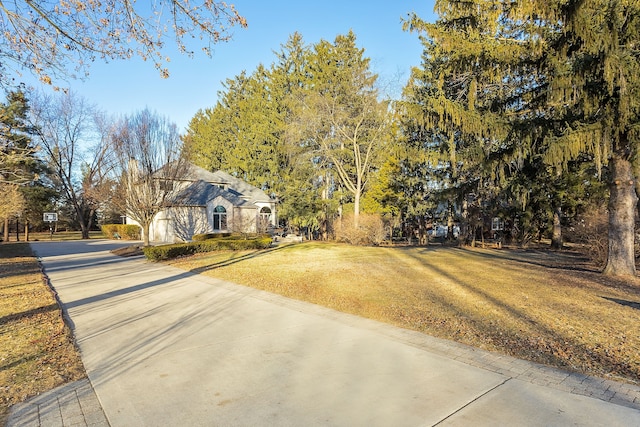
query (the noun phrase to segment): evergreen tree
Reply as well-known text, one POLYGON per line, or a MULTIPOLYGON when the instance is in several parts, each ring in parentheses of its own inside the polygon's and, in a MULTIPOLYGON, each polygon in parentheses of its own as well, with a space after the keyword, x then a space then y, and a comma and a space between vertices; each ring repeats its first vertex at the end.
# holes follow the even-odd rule
POLYGON ((563 23, 562 31, 555 37, 545 65, 551 78, 546 105, 550 109, 559 104, 565 105, 567 124, 562 135, 551 142, 547 155, 547 161, 564 164, 585 152, 593 155, 597 165, 608 164, 610 172, 609 197, 609 247, 607 262, 604 272, 611 275, 635 275, 634 229, 637 205, 636 182, 638 177, 634 175, 633 163, 638 157, 640 130, 640 4, 636 1, 606 0, 584 0, 580 1, 554 3, 551 8, 537 1, 538 8, 546 13, 548 20, 563 23))
POLYGON ((227 112, 219 101, 214 107, 198 111, 190 121, 187 128, 186 134, 182 136, 185 155, 195 164, 208 170, 215 171, 223 168, 227 163, 228 149, 222 141, 226 141, 222 137, 225 128, 224 123, 227 112))
POLYGON ((232 79, 227 79, 224 85, 225 90, 219 94, 221 99, 214 108, 201 111, 191 121, 184 139, 186 151, 194 162, 200 166, 211 170, 222 169, 266 191, 272 191, 280 179, 277 172, 279 163, 278 150, 278 137, 282 132, 282 122, 281 115, 272 97, 270 72, 260 65, 252 75, 248 75, 244 72, 232 79))
POLYGON ((426 23, 415 16, 404 24, 406 28, 424 32, 423 40, 424 49, 421 67, 413 69, 410 80, 405 89, 402 105, 404 134, 413 152, 423 152, 406 159, 407 171, 413 171, 412 181, 424 180, 420 185, 429 189, 431 204, 439 207, 439 215, 450 225, 457 210, 461 215, 463 240, 473 242, 477 232, 483 235, 483 216, 492 214, 496 203, 497 184, 504 176, 502 170, 509 167, 512 160, 501 155, 509 150, 508 127, 490 96, 495 88, 502 93, 507 91, 509 81, 504 70, 510 67, 511 55, 517 55, 522 48, 516 45, 514 50, 498 49, 489 36, 497 30, 493 21, 496 5, 492 2, 479 0, 471 2, 436 2, 436 9, 442 17, 434 24, 426 23), (497 61, 501 67, 485 67, 497 61))
POLYGON ((27 117, 29 110, 28 100, 22 91, 15 91, 7 94, 7 102, 0 104, 0 198, 2 202, 0 209, 0 220, 4 220, 4 241, 8 239, 8 226, 10 217, 16 216, 24 213, 24 219, 27 225, 32 218, 29 214, 33 209, 34 194, 38 191, 34 188, 43 186, 37 177, 43 173, 42 163, 35 156, 36 150, 32 142, 33 128, 28 124, 27 117))
POLYGON ((221 168, 273 194, 280 202, 280 218, 288 221, 290 226, 328 236, 340 204, 347 203, 347 197, 338 196, 349 192, 358 213, 361 198, 366 188, 367 179, 375 166, 380 149, 386 142, 387 104, 378 101, 374 77, 368 69, 369 60, 363 57, 363 50, 356 47, 354 33, 337 37, 334 43, 322 41, 311 47, 304 45, 301 35, 295 32, 276 54, 276 62, 268 69, 261 64, 250 76, 245 72, 226 82, 215 107, 199 112, 192 120, 184 139, 186 152, 196 164, 209 169, 221 168))
POLYGON ((36 150, 32 143, 33 128, 27 123, 27 116, 29 109, 28 101, 23 91, 16 91, 7 93, 7 101, 0 104, 0 182, 5 183, 9 182, 14 184, 32 181, 37 171, 36 165, 37 161, 34 155, 36 150))
MULTIPOLYGON (((636 200, 632 163, 636 156, 638 120, 638 68, 639 3, 614 0, 546 1, 519 2, 474 0, 470 1, 438 1, 435 7, 441 18, 434 24, 427 24, 415 17, 407 22, 407 27, 424 31, 426 70, 436 69, 428 81, 453 91, 444 93, 444 99, 428 111, 439 113, 435 124, 444 124, 450 138, 458 143, 472 136, 483 163, 498 181, 512 168, 520 168, 529 160, 541 155, 546 165, 562 167, 567 171, 569 163, 586 154, 598 168, 607 163, 611 171, 609 215, 609 256, 605 272, 609 274, 636 274, 633 248, 633 230, 636 200)), ((433 105, 438 98, 430 96, 427 102, 433 105)))
POLYGON ((312 83, 309 71, 310 47, 305 44, 300 33, 293 33, 276 54, 276 60, 271 69, 270 87, 274 102, 281 114, 282 131, 278 135, 278 166, 280 182, 276 190, 279 203, 279 217, 285 221, 292 232, 305 233, 310 237, 319 231, 326 237, 329 228, 329 224, 336 210, 335 203, 322 197, 324 188, 318 176, 318 170, 322 163, 315 146, 304 134, 304 125, 300 125, 298 120, 300 101, 312 83))

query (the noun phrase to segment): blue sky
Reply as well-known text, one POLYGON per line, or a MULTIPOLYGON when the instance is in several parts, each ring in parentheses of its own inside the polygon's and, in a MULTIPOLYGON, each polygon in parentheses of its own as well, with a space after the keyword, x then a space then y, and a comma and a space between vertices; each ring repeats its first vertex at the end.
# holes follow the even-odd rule
POLYGON ((211 59, 200 53, 191 58, 181 55, 169 45, 171 61, 168 65, 171 76, 163 80, 152 64, 137 59, 107 63, 95 62, 91 67, 89 77, 84 81, 70 81, 68 87, 109 113, 118 114, 130 114, 147 107, 169 117, 183 131, 197 111, 215 105, 222 81, 234 77, 244 70, 251 74, 260 62, 266 66, 274 62, 274 55, 293 33, 298 31, 307 45, 323 40, 333 41, 336 35, 354 31, 359 47, 365 48, 365 56, 371 58, 371 66, 382 82, 389 82, 397 92, 407 80, 411 66, 419 66, 422 49, 417 35, 402 31, 401 19, 414 12, 427 21, 434 21, 433 8, 434 0, 361 1, 351 0, 326 0, 321 2, 295 1, 236 0, 230 1, 248 22, 248 29, 235 28, 232 41, 216 45, 211 59))

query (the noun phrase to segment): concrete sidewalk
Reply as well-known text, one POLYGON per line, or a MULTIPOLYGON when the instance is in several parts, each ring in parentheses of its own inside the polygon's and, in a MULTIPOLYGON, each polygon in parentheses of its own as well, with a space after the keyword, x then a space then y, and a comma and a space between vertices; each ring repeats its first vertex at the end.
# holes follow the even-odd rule
MULTIPOLYGON (((491 425, 640 425, 640 388, 626 384, 575 374, 488 352, 286 298, 138 259, 115 257, 108 252, 114 242, 90 241, 86 242, 39 242, 33 244, 73 323, 78 344, 92 386, 111 426, 158 425, 334 425, 338 426, 491 425)), ((56 390, 13 408, 9 425, 70 425, 51 420, 50 412, 73 413, 64 407, 75 399, 60 398, 63 390, 56 390)), ((107 425, 106 420, 75 416, 73 425, 107 425)), ((77 407, 83 408, 82 398, 91 399, 90 387, 85 383, 77 394, 77 407)), ((66 385, 66 395, 74 385, 66 385)))
POLYGON ((11 427, 84 426, 107 427, 109 424, 95 393, 88 379, 83 379, 62 386, 33 398, 23 403, 13 407, 7 426, 11 427))

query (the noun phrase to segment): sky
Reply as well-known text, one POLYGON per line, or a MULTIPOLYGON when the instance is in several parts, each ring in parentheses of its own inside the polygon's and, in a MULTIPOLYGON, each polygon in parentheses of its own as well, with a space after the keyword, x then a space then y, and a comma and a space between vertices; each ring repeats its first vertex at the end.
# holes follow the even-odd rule
POLYGON ((306 45, 312 45, 323 39, 332 42, 337 35, 353 30, 359 47, 365 49, 364 56, 371 58, 371 70, 379 76, 379 82, 391 84, 391 92, 397 95, 408 78, 411 67, 420 65, 422 48, 417 34, 402 31, 402 19, 414 12, 424 20, 434 21, 433 0, 327 0, 320 2, 297 0, 280 1, 250 0, 232 1, 239 13, 247 19, 248 29, 234 28, 232 41, 215 45, 212 57, 197 53, 193 58, 179 54, 172 45, 168 54, 172 60, 168 65, 170 77, 164 80, 151 63, 136 59, 106 63, 96 61, 91 67, 89 77, 83 81, 72 81, 64 85, 108 113, 119 115, 131 114, 147 108, 169 118, 183 132, 197 111, 215 106, 218 98, 218 92, 223 89, 221 82, 238 75, 244 70, 251 74, 260 63, 268 67, 275 61, 275 54, 295 31, 301 34, 306 45))

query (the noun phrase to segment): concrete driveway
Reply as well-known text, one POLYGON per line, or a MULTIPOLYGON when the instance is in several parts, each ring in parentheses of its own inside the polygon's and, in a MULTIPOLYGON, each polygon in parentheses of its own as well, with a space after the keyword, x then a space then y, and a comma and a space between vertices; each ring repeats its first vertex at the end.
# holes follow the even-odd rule
POLYGON ((348 426, 501 425, 640 425, 640 388, 554 369, 468 347, 225 282, 136 258, 119 258, 108 251, 122 242, 92 240, 73 242, 38 242, 32 244, 71 319, 89 378, 111 426, 323 425, 348 426))

